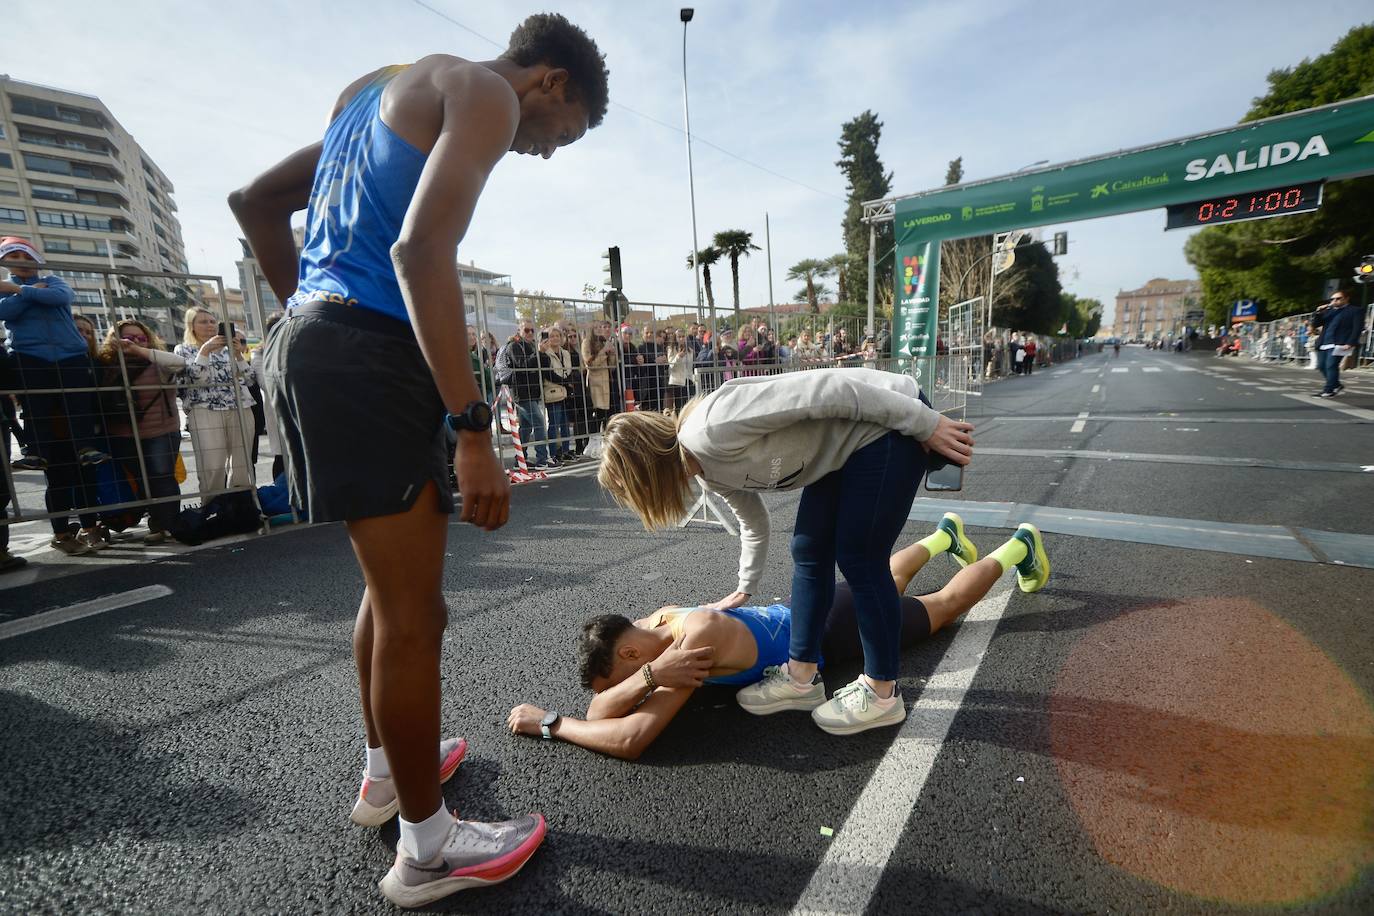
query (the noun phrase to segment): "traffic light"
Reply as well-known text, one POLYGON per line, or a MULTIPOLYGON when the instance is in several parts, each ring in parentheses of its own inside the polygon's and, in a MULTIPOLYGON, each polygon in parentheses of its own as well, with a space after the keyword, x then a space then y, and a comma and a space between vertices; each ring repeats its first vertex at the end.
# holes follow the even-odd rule
POLYGON ((620 249, 613 245, 601 256, 609 262, 605 265, 606 277, 606 285, 616 290, 623 290, 620 254, 620 249))
POLYGON ((1357 283, 1365 284, 1374 282, 1374 255, 1369 255, 1364 257, 1355 269, 1354 278, 1357 283))
POLYGON ((1068 239, 1067 232, 1061 231, 1054 234, 1053 239, 1052 256, 1058 256, 1067 254, 1068 239))

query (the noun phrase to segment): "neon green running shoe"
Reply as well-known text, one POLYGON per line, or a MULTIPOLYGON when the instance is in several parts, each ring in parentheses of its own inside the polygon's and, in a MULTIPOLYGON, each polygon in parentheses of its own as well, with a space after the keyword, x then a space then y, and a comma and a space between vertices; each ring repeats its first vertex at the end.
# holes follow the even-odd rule
POLYGON ((1034 593, 1044 587, 1051 573, 1051 565, 1040 533, 1034 525, 1027 523, 1022 523, 1011 537, 1027 545, 1027 557, 1016 565, 1018 576, 1018 585, 1023 592, 1034 593))
POLYGON ((942 517, 937 524, 937 530, 947 533, 951 541, 951 545, 946 552, 962 567, 966 567, 978 560, 979 556, 977 548, 965 535, 963 521, 957 513, 947 512, 942 517))

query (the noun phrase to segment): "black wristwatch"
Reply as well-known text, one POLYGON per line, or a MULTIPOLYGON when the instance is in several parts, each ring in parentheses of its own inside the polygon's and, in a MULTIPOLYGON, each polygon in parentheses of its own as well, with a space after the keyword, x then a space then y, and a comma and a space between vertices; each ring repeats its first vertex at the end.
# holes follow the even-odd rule
POLYGON ((541 731, 543 739, 548 740, 553 737, 550 730, 558 721, 561 714, 554 710, 549 710, 544 716, 541 721, 541 731))
POLYGON ((448 427, 455 432, 466 431, 482 432, 490 430, 493 416, 490 406, 483 401, 477 400, 469 403, 460 414, 446 414, 445 421, 448 427))

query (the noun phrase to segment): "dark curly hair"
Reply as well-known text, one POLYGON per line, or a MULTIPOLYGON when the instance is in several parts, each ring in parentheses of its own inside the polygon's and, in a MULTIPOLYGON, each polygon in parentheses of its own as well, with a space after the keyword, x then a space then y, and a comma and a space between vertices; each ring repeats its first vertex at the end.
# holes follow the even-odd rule
POLYGON ((512 31, 507 49, 500 57, 526 67, 541 63, 568 70, 570 77, 567 90, 568 98, 585 104, 589 117, 588 128, 597 127, 604 118, 608 103, 608 73, 604 57, 593 40, 580 28, 561 15, 552 13, 541 13, 530 16, 512 31))
POLYGON ((581 681, 584 688, 592 689, 592 679, 610 676, 613 664, 615 645, 619 639, 633 624, 628 618, 621 615, 599 615, 584 624, 578 647, 581 681))

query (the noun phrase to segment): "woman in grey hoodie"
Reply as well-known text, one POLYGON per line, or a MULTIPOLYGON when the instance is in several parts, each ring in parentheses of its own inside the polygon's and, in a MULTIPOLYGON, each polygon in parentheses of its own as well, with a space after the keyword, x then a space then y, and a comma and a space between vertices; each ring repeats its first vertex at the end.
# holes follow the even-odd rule
MULTIPOLYGON (((960 465, 968 465, 973 453, 972 425, 945 417, 920 400, 919 385, 909 376, 864 369, 829 370, 735 379, 705 397, 689 403, 678 418, 647 412, 620 414, 607 423, 599 481, 621 504, 635 510, 647 528, 668 527, 684 517, 694 475, 726 500, 741 523, 741 550, 738 589, 709 608, 738 608, 758 591, 768 547, 769 519, 760 491, 803 489, 793 536, 792 629, 788 664, 769 669, 762 681, 741 691, 740 702, 756 713, 809 708, 820 726, 844 734, 903 721, 906 712, 895 690, 901 622, 899 599, 886 560, 908 516, 931 450, 960 465), (853 591, 865 657, 865 675, 827 701, 817 671, 825 618, 833 598, 837 564, 853 591)), ((1027 534, 1026 555, 1037 553, 1027 534)))

